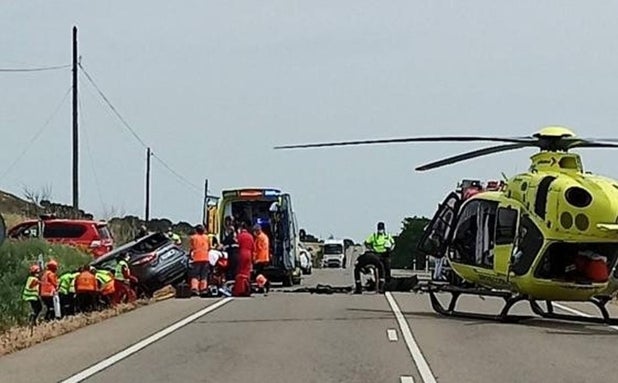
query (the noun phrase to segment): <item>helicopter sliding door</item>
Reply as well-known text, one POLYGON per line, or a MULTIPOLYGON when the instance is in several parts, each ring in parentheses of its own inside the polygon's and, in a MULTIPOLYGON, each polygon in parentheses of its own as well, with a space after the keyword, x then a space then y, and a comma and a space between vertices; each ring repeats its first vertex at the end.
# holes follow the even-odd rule
POLYGON ((456 193, 452 192, 446 198, 439 206, 436 213, 428 225, 426 226, 422 236, 418 243, 417 249, 425 254, 438 258, 445 257, 448 246, 448 242, 452 234, 452 229, 456 223, 456 219, 461 203, 461 199, 456 193))

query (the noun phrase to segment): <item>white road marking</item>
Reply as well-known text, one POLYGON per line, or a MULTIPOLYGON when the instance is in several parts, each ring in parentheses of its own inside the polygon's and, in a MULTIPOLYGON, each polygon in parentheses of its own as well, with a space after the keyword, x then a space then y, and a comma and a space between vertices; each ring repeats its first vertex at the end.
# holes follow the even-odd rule
MULTIPOLYGON (((586 313, 572 308, 568 306, 557 303, 552 303, 554 306, 562 310, 570 313, 573 314, 589 318, 594 316, 591 315, 586 313)), ((608 326, 612 329, 618 331, 618 326, 612 325, 614 326, 608 326)))
POLYGON ((395 342, 398 340, 397 331, 394 329, 387 329, 387 334, 389 341, 394 342, 395 342))
POLYGON ((386 292, 385 295, 390 306, 396 318, 408 349, 421 376, 424 383, 437 383, 435 378, 430 368, 414 338, 410 329, 410 328, 397 303, 390 292, 386 292))
POLYGON ((400 377, 400 383, 414 383, 414 378, 410 376, 404 376, 400 377))
POLYGON ((217 309, 232 300, 234 298, 228 297, 197 312, 181 320, 137 343, 125 349, 74 375, 60 382, 61 383, 76 383, 84 380, 109 367, 168 335, 173 332, 207 314, 217 309))

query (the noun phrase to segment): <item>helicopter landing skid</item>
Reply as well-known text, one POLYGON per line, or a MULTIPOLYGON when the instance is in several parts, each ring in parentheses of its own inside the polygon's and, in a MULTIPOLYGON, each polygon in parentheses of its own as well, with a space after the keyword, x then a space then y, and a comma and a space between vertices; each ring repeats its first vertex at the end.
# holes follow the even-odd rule
POLYGON ((430 285, 427 291, 429 292, 432 308, 438 313, 444 316, 474 319, 487 320, 514 323, 522 320, 534 318, 531 316, 513 315, 509 315, 509 312, 514 305, 521 301, 527 300, 527 297, 522 295, 515 295, 509 292, 500 291, 496 291, 480 288, 466 288, 447 285, 430 285), (503 298, 506 303, 498 315, 469 312, 456 311, 457 300, 463 295, 476 295, 503 298), (437 292, 446 292, 451 294, 451 299, 447 309, 443 306, 436 296, 437 292))
POLYGON ((544 318, 549 319, 563 320, 570 321, 590 323, 596 323, 610 325, 618 325, 618 318, 611 318, 606 306, 610 298, 606 298, 593 298, 588 301, 594 304, 599 310, 602 316, 603 317, 596 317, 589 315, 584 316, 582 315, 577 315, 563 314, 555 312, 552 301, 545 301, 547 309, 544 311, 537 301, 533 300, 530 301, 530 305, 534 313, 544 318))

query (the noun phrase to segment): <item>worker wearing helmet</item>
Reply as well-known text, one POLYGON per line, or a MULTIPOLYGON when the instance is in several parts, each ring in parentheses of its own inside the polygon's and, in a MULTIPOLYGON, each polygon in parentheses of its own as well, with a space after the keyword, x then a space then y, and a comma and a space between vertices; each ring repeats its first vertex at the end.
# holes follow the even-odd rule
POLYGON ((75 271, 65 273, 60 276, 58 280, 59 287, 58 287, 62 316, 69 316, 75 314, 75 291, 74 282, 79 274, 79 270, 73 270, 75 271))
POLYGON ((44 305, 46 306, 45 320, 51 320, 55 317, 53 296, 57 294, 58 284, 58 278, 56 274, 58 267, 56 260, 50 260, 46 265, 46 269, 43 274, 40 284, 40 295, 44 305))
POLYGON ((30 267, 29 271, 29 275, 26 282, 24 289, 22 293, 22 299, 30 304, 32 311, 29 318, 29 321, 32 326, 36 325, 38 317, 42 310, 42 305, 39 297, 39 293, 40 281, 38 277, 40 270, 38 265, 35 264, 30 267))
POLYGON ((83 313, 92 311, 95 307, 98 299, 98 288, 96 276, 96 269, 88 265, 84 265, 79 275, 76 277, 75 282, 76 298, 79 311, 83 313))
POLYGON ((373 233, 365 240, 365 244, 370 250, 378 255, 383 264, 384 270, 384 276, 387 284, 391 278, 391 263, 390 254, 395 245, 393 238, 385 231, 385 226, 384 222, 378 222, 377 227, 377 231, 373 233))
POLYGON ((115 267, 114 280, 114 290, 113 303, 118 304, 124 302, 132 302, 136 300, 136 294, 132 286, 137 285, 138 279, 131 274, 129 263, 131 257, 129 252, 124 252, 119 258, 115 267))
POLYGON ((181 237, 178 234, 174 233, 171 227, 169 227, 167 231, 166 236, 173 241, 176 245, 180 246, 182 243, 181 237))
POLYGON ((209 260, 210 241, 202 225, 197 225, 195 230, 196 232, 190 238, 190 255, 191 259, 190 282, 190 287, 193 295, 199 295, 207 293, 208 284, 207 284, 209 260))

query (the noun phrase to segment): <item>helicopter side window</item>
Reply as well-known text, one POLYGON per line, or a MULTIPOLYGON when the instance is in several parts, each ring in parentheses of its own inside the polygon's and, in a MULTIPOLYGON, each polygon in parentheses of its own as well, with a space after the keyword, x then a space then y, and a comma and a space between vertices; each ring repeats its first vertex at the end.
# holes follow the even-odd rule
POLYGON ((497 202, 489 201, 475 200, 470 202, 463 208, 453 240, 454 260, 467 264, 487 268, 493 268, 493 255, 497 202))
POLYGON ((521 221, 519 235, 515 252, 515 257, 511 266, 511 270, 517 275, 523 275, 527 273, 532 265, 543 245, 544 238, 541 232, 528 215, 523 215, 521 221))
POLYGON ((518 211, 514 209, 508 208, 499 208, 497 215, 495 243, 497 245, 505 245, 512 244, 514 240, 516 234, 517 222, 518 211))

